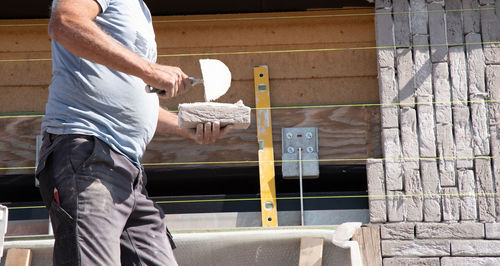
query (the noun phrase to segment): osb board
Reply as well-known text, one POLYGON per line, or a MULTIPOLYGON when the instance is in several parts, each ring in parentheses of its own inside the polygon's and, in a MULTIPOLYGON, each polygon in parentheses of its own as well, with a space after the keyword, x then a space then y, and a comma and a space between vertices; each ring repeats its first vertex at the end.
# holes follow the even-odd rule
MULTIPOLYGON (((380 157, 380 118, 379 107, 328 107, 324 108, 303 108, 273 109, 271 113, 272 117, 274 151, 276 160, 281 160, 281 127, 319 127, 319 158, 323 160, 320 164, 365 164, 364 158, 373 157, 380 157)), ((143 163, 168 163, 160 167, 227 166, 256 165, 258 145, 256 139, 255 112, 252 111, 252 124, 248 130, 236 130, 213 144, 207 145, 199 145, 190 140, 168 135, 157 135, 150 144, 143 159, 143 163)), ((35 136, 39 134, 41 118, 0 118, 0 168, 23 167, 33 167, 35 163, 35 136)), ((33 173, 33 169, 6 169, 0 170, 0 174, 26 174, 33 173)))
MULTIPOLYGON (((180 66, 190 76, 201 76, 197 59, 204 58, 217 58, 226 63, 232 72, 233 84, 227 95, 223 96, 219 101, 224 102, 234 102, 241 99, 248 105, 254 106, 254 101, 252 68, 257 65, 269 65, 271 85, 273 91, 271 101, 273 105, 317 104, 359 102, 378 102, 378 91, 376 67, 376 54, 374 49, 346 50, 346 48, 375 46, 374 25, 374 16, 365 14, 374 13, 372 9, 359 10, 321 11, 254 14, 154 17, 154 24, 158 45, 159 63, 180 66), (340 49, 335 51, 284 52, 302 49, 340 49), (194 55, 192 54, 218 53, 218 55, 194 55), (233 54, 237 52, 251 52, 240 54, 233 54), (353 14, 356 16, 336 16, 353 14)), ((51 75, 51 61, 17 61, 15 62, 0 62, 0 91, 10 96, 0 98, 0 112, 43 111, 51 75)), ((0 24, 6 25, 19 24, 31 24, 31 26, 7 27, 0 27, 0 59, 50 59, 50 41, 47 35, 46 20, 3 20, 0 24)), ((201 86, 176 99, 162 100, 163 105, 170 108, 176 108, 178 103, 200 101, 204 98, 201 86)))

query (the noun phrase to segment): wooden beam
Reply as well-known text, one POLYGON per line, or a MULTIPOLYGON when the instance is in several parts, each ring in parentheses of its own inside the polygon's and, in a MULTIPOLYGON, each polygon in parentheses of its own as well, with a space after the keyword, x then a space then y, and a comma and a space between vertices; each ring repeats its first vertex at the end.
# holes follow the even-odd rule
POLYGON ((364 265, 382 266, 381 248, 380 237, 380 226, 363 226, 358 229, 352 238, 353 241, 357 241, 359 245, 363 263, 364 265))
POLYGON ((324 241, 323 238, 301 237, 300 251, 299 262, 299 266, 322 266, 323 245, 324 241))
POLYGON ((31 265, 32 257, 32 251, 29 249, 24 249, 12 248, 7 251, 7 254, 5 262, 5 266, 27 266, 31 265))

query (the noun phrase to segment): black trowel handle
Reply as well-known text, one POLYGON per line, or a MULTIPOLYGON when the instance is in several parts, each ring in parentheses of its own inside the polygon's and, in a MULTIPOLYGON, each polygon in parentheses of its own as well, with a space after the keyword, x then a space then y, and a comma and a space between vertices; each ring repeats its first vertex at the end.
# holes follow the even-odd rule
MULTIPOLYGON (((165 95, 166 93, 166 91, 161 89, 155 88, 149 85, 146 85, 145 89, 147 93, 156 93, 160 95, 165 95)), ((202 84, 203 83, 203 79, 199 79, 191 77, 188 78, 192 86, 194 86, 198 84, 202 84)))

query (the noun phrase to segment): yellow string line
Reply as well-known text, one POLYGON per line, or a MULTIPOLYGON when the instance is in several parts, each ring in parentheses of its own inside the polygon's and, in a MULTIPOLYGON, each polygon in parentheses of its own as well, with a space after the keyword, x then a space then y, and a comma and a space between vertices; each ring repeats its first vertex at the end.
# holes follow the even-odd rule
MULTIPOLYGON (((308 196, 302 198, 304 199, 338 199, 361 198, 368 198, 366 199, 375 198, 422 198, 445 197, 479 197, 500 196, 500 193, 429 193, 425 194, 410 194, 390 195, 386 194, 376 195, 349 195, 327 196, 308 196)), ((217 199, 183 200, 176 200, 158 201, 154 201, 158 204, 169 204, 192 203, 199 203, 222 202, 230 202, 253 201, 259 201, 262 199, 257 197, 258 198, 250 198, 228 199, 217 199)), ((8 207, 9 210, 14 210, 37 209, 45 208, 45 206, 38 205, 40 206, 30 206, 12 207, 8 207)), ((300 199, 300 197, 277 197, 276 200, 295 200, 300 199)))
MULTIPOLYGON (((357 50, 389 49, 410 48, 439 47, 443 47, 469 45, 487 45, 500 44, 500 41, 492 41, 490 42, 478 42, 464 43, 460 43, 432 44, 415 45, 401 46, 375 46, 353 47, 327 48, 299 49, 272 50, 250 51, 221 52, 192 53, 166 54, 161 54, 157 57, 180 57, 203 56, 237 55, 264 54, 291 53, 316 52, 350 51, 357 50)), ((15 62, 26 62, 47 61, 51 61, 51 58, 37 58, 33 59, 0 59, 0 63, 15 62)))
MULTIPOLYGON (((408 161, 436 160, 461 160, 484 159, 497 159, 493 156, 472 156, 470 157, 417 157, 413 158, 409 157, 393 158, 338 158, 328 159, 306 160, 302 160, 302 162, 334 162, 357 161, 377 160, 382 161, 399 161, 403 162, 408 161)), ((243 160, 239 161, 212 161, 208 162, 204 161, 194 162, 184 162, 162 163, 143 163, 142 166, 164 166, 187 165, 205 165, 228 164, 258 164, 260 161, 250 160, 243 160)), ((0 168, 0 170, 20 170, 35 169, 34 165, 33 167, 4 167, 0 168)), ((291 162, 299 162, 299 160, 275 160, 271 161, 261 161, 265 163, 270 162, 278 163, 291 162)))
MULTIPOLYGON (((231 18, 222 18, 200 19, 180 19, 154 20, 153 23, 179 23, 202 22, 219 22, 242 21, 276 20, 287 19, 295 19, 318 18, 348 17, 365 16, 388 15, 397 15, 435 13, 469 12, 478 11, 495 10, 495 8, 469 8, 471 9, 433 10, 411 11, 385 12, 380 12, 358 13, 336 14, 310 15, 282 16, 253 17, 231 18)), ((0 24, 0 27, 27 27, 44 26, 48 26, 48 23, 25 23, 23 24, 0 24)), ((359 11, 368 10, 368 8, 360 8, 359 11)))

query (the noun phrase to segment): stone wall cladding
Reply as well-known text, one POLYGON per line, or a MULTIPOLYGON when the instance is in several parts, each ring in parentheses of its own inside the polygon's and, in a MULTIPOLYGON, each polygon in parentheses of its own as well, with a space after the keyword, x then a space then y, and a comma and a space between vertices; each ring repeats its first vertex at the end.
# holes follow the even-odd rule
POLYGON ((367 160, 368 189, 370 210, 370 222, 381 224, 381 247, 384 265, 500 265, 500 0, 375 0, 375 18, 377 46, 384 48, 377 49, 381 106, 382 141, 384 158, 367 160))

